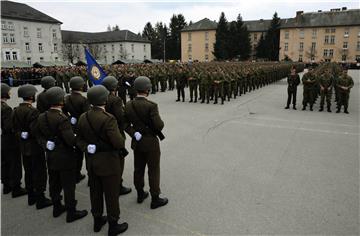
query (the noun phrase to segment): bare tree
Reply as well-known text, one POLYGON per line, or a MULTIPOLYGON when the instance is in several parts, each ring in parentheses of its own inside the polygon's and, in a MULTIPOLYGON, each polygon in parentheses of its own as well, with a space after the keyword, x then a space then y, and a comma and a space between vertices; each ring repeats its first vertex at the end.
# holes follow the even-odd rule
POLYGON ((311 47, 309 47, 309 48, 305 53, 306 57, 310 59, 311 63, 313 60, 312 58, 315 58, 317 54, 317 50, 315 48, 311 47))
POLYGON ((75 59, 79 60, 80 57, 79 46, 78 44, 69 43, 67 44, 63 43, 65 44, 62 44, 62 48, 63 56, 64 61, 68 61, 73 64, 75 59))
POLYGON ((102 47, 99 46, 101 45, 95 44, 89 44, 88 47, 89 51, 93 56, 96 59, 102 58, 101 57, 103 53, 102 52, 102 47))

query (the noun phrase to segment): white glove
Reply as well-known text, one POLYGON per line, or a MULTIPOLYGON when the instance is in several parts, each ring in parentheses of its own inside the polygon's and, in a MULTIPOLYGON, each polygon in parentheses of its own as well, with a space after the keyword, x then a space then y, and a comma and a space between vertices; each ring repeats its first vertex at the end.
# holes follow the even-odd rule
POLYGON ((51 141, 47 141, 46 146, 47 149, 51 151, 53 151, 55 147, 55 143, 51 141))
POLYGON ((28 132, 21 132, 21 138, 25 140, 28 138, 29 134, 28 132))
POLYGON ((125 84, 130 87, 131 87, 130 83, 126 81, 125 84))
POLYGON ((137 132, 136 133, 135 131, 134 136, 136 140, 136 141, 140 141, 142 137, 141 133, 137 132))
POLYGON ((77 123, 77 119, 75 117, 71 117, 70 121, 72 125, 75 125, 77 123))
POLYGON ((96 145, 94 144, 89 144, 87 147, 87 149, 88 153, 93 154, 96 152, 96 145))

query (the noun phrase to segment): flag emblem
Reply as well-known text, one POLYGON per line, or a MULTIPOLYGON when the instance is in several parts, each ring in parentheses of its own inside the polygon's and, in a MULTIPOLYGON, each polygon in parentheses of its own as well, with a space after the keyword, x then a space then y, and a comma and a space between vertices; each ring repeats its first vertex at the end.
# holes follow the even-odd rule
POLYGON ((93 65, 91 69, 91 75, 92 75, 94 79, 98 80, 101 76, 101 73, 97 66, 93 65))

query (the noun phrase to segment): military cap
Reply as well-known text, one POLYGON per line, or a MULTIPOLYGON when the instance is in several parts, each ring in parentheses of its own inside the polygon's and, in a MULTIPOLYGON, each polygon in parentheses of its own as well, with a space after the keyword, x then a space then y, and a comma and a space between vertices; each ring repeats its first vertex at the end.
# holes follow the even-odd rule
POLYGON ((150 90, 152 86, 151 82, 149 78, 145 76, 140 76, 136 78, 134 82, 134 86, 135 90, 140 91, 146 91, 150 90))
POLYGON ((45 92, 48 104, 51 105, 57 105, 63 103, 64 99, 65 93, 62 88, 58 87, 52 87, 45 92))
POLYGON ((18 90, 18 97, 24 98, 35 97, 35 95, 37 91, 37 90, 34 85, 29 84, 25 84, 25 85, 20 86, 18 90))
POLYGON ((46 76, 42 78, 41 81, 41 85, 44 89, 48 89, 55 86, 56 80, 51 76, 46 76))
POLYGON ((82 89, 84 87, 85 83, 85 82, 82 77, 78 76, 77 76, 70 78, 70 85, 71 89, 78 90, 82 89))
POLYGON ((8 98, 6 99, 10 98, 9 93, 11 88, 10 87, 10 86, 4 83, 1 83, 1 98, 8 98))
POLYGON ((118 84, 118 80, 113 76, 107 76, 103 79, 102 84, 102 85, 106 87, 109 91, 113 91, 116 90, 118 84))
POLYGON ((92 87, 88 90, 87 95, 88 101, 93 105, 105 105, 107 100, 107 98, 110 92, 102 85, 97 85, 92 87))

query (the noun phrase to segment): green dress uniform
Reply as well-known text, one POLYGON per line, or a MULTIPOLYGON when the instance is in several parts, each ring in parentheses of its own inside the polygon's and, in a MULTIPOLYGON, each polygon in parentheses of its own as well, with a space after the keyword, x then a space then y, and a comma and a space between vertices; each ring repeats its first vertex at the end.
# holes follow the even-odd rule
POLYGON ((341 75, 338 80, 337 83, 339 95, 339 100, 338 105, 337 112, 340 112, 341 108, 341 106, 344 106, 344 112, 347 113, 348 113, 348 105, 350 90, 354 85, 353 79, 350 76, 346 75, 341 75))
POLYGON ((307 105, 308 103, 310 107, 311 112, 313 110, 314 98, 314 94, 313 89, 314 83, 316 83, 315 77, 313 73, 311 72, 307 72, 309 73, 304 74, 302 78, 303 86, 303 109, 301 110, 305 110, 307 105))
POLYGON ((330 113, 331 111, 331 99, 332 93, 333 79, 332 75, 328 72, 325 72, 324 74, 320 76, 319 82, 320 86, 320 94, 321 98, 320 103, 320 110, 318 111, 322 111, 323 110, 325 97, 326 97, 327 109, 330 113))

